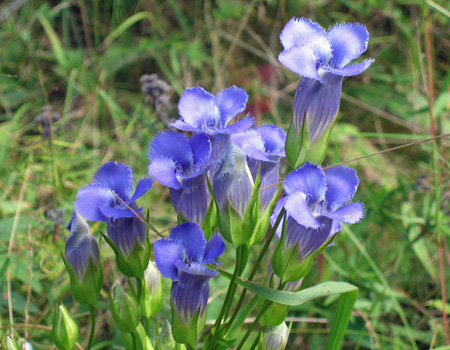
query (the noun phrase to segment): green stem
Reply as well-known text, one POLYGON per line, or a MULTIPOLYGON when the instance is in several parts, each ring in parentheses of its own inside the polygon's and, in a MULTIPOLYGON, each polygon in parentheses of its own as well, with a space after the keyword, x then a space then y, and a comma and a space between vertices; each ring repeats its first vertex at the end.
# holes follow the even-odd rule
POLYGON ((132 338, 132 346, 133 350, 137 350, 137 343, 136 334, 134 333, 130 333, 132 338))
MULTIPOLYGON (((276 232, 276 230, 280 223, 285 213, 284 207, 277 218, 276 222, 271 231, 254 265, 252 270, 249 275, 247 279, 248 281, 252 281, 261 262, 276 232)), ((235 309, 227 325, 226 331, 228 332, 238 313, 246 295, 247 289, 243 289, 235 309)))
POLYGON ((261 336, 262 328, 259 333, 258 331, 258 333, 256 337, 249 350, 254 350, 258 344, 260 339, 260 334, 261 336))
POLYGON ((264 303, 262 308, 260 312, 257 316, 254 322, 252 323, 247 331, 236 349, 236 350, 240 350, 243 346, 250 335, 252 331, 259 322, 259 321, 262 317, 264 314, 269 308, 272 303, 271 301, 266 300, 264 303))
POLYGON ((139 305, 140 303, 142 292, 142 279, 136 277, 137 293, 137 298, 139 305))
POLYGON ((94 306, 90 305, 89 304, 90 316, 90 320, 91 326, 88 344, 87 346, 87 350, 90 350, 91 346, 92 345, 95 333, 95 324, 96 326, 95 319, 95 310, 94 306))
POLYGON ((211 344, 211 348, 214 349, 217 341, 219 337, 220 329, 221 322, 229 303, 231 303, 230 300, 232 301, 232 294, 234 289, 236 278, 241 270, 241 260, 242 254, 239 246, 236 250, 236 263, 234 271, 229 285, 225 299, 224 304, 215 322, 214 326, 215 332, 211 344))

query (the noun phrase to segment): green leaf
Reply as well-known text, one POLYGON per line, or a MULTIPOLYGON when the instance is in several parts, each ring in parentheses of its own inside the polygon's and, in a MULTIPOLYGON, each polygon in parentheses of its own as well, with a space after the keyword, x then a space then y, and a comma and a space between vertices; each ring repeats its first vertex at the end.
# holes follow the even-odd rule
MULTIPOLYGON (((251 282, 243 280, 238 277, 236 283, 246 289, 268 300, 278 303, 292 306, 301 304, 314 299, 354 291, 358 289, 356 286, 345 282, 334 282, 332 281, 323 283, 297 292, 291 292, 281 291, 270 288, 251 282)), ((231 280, 232 274, 221 269, 217 269, 221 275, 231 280)))
POLYGON ((354 289, 343 293, 340 296, 337 307, 335 313, 330 333, 326 343, 325 350, 335 350, 340 349, 342 341, 348 325, 352 312, 354 306, 357 298, 358 293, 358 289, 354 289))

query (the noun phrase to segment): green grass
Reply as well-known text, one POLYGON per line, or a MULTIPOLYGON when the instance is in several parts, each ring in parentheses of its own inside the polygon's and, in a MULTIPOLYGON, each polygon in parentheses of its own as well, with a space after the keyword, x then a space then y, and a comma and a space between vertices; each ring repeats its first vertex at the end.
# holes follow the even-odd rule
MULTIPOLYGON (((314 5, 307 1, 143 1, 134 0, 94 1, 79 0, 74 2, 30 1, 0 23, 0 202, 0 337, 10 333, 10 322, 30 325, 14 327, 15 337, 26 337, 37 350, 51 348, 50 332, 35 325, 51 326, 54 308, 61 299, 80 323, 80 345, 86 346, 88 332, 87 309, 74 302, 70 294, 69 281, 59 254, 67 235, 64 225, 46 217, 48 210, 66 210, 61 222, 68 222, 75 194, 80 186, 89 183, 96 168, 108 160, 122 161, 132 166, 138 178, 147 174, 147 147, 152 136, 167 127, 140 89, 139 77, 144 74, 156 73, 171 85, 171 101, 174 106, 166 120, 177 118, 176 103, 186 87, 200 85, 213 92, 234 84, 247 89, 258 123, 275 123, 287 129, 298 77, 277 63, 276 58, 281 49, 278 36, 285 23, 293 16, 307 16, 325 27, 341 21, 361 22, 367 25, 371 38, 365 58, 372 57, 377 60, 365 74, 344 80, 343 97, 337 122, 332 133, 325 163, 332 164, 371 154, 384 149, 430 137, 430 119, 428 73, 423 6, 428 8, 432 49, 434 100, 433 109, 438 135, 450 132, 449 13, 450 1, 398 1, 362 0, 320 1, 314 5), (45 138, 34 119, 47 104, 63 117, 52 126, 52 138, 45 138), (266 64, 272 64, 275 70, 271 76, 261 76, 266 64)), ((359 287, 359 297, 343 344, 346 349, 445 349, 438 246, 438 233, 444 242, 444 277, 450 281, 448 249, 450 186, 449 138, 438 140, 435 149, 430 142, 350 163, 358 172, 361 182, 357 198, 366 204, 367 214, 362 223, 345 228, 324 255, 324 265, 315 264, 304 284, 308 286, 327 280, 346 281, 359 287)), ((320 349, 325 346, 328 326, 322 323, 293 322, 288 349, 307 348, 320 349)), ((139 201, 150 209, 152 223, 161 230, 176 224, 167 190, 158 185, 139 201)), ((113 326, 106 301, 100 304, 97 339, 98 349, 120 344, 120 336, 113 326)), ((290 316, 332 319, 336 300, 331 297, 292 308, 290 316)), ((112 252, 104 246, 105 292, 120 276, 114 264, 112 252)), ((209 319, 213 320, 224 297, 225 281, 218 279, 211 285, 212 295, 219 290, 210 308, 209 319)), ((91 231, 98 232, 106 228, 97 224, 91 231)), ((232 263, 233 257, 227 256, 222 261, 232 263)), ((266 274, 261 268, 259 280, 266 274)), ((162 315, 169 315, 168 305, 162 315)))

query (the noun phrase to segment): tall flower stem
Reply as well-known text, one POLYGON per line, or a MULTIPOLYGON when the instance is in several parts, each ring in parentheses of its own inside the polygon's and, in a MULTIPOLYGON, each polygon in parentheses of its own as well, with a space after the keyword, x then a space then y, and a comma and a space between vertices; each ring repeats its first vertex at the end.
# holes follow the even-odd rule
POLYGON ((95 324, 96 326, 95 317, 95 310, 94 306, 90 305, 89 304, 90 316, 90 321, 91 325, 89 338, 87 348, 87 350, 91 350, 90 349, 92 345, 95 333, 95 324))
MULTIPOLYGON (((275 234, 276 230, 280 223, 285 213, 284 207, 277 218, 276 222, 271 231, 252 269, 247 280, 252 281, 263 258, 275 234)), ((247 290, 248 289, 243 289, 237 304, 233 313, 226 327, 226 331, 229 330, 237 315, 244 300, 247 290)))
POLYGON ((242 270, 242 250, 239 246, 236 250, 236 263, 234 271, 229 285, 225 299, 224 304, 215 322, 214 326, 215 332, 211 344, 211 348, 214 349, 217 341, 219 337, 220 329, 221 322, 227 309, 229 304, 231 304, 234 295, 233 291, 235 291, 235 283, 236 279, 242 270))

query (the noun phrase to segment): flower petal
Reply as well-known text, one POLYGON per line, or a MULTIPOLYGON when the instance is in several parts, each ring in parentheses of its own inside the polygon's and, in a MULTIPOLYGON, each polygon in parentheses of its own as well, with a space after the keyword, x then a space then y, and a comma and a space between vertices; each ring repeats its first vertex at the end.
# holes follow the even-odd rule
POLYGON ((144 246, 145 245, 146 231, 146 225, 140 220, 136 217, 127 217, 125 218, 120 218, 116 220, 109 222, 107 226, 107 231, 108 235, 122 254, 126 257, 131 253, 134 248, 136 243, 138 243, 144 246))
POLYGON ((76 200, 74 203, 74 207, 78 212, 82 216, 91 221, 107 221, 107 217, 101 212, 100 207, 102 205, 109 206, 113 206, 116 198, 110 189, 104 187, 93 185, 87 185, 79 190, 76 196, 76 200))
POLYGON ((152 139, 148 152, 148 156, 150 160, 158 158, 167 158, 173 161, 177 166, 181 166, 184 170, 189 168, 193 162, 192 157, 193 157, 190 145, 188 139, 183 134, 172 131, 163 131, 152 139))
POLYGON ((200 262, 203 260, 205 251, 206 241, 204 237, 204 234, 200 226, 196 223, 191 222, 187 222, 173 228, 170 233, 169 239, 179 241, 183 248, 185 249, 187 256, 184 260, 195 261, 200 262))
POLYGON ((97 185, 108 188, 115 192, 119 197, 125 201, 130 200, 133 183, 133 178, 132 169, 124 163, 118 163, 111 161, 101 166, 96 173, 93 180, 91 184, 93 185, 97 185))
POLYGON ((332 220, 324 217, 320 218, 321 227, 318 229, 310 229, 298 224, 296 220, 290 217, 287 220, 286 235, 286 240, 285 247, 288 248, 298 243, 299 252, 302 259, 306 259, 324 244, 330 236, 332 227, 332 220))
POLYGON ((148 171, 151 176, 156 180, 162 184, 171 188, 177 189, 181 189, 182 186, 178 180, 176 174, 176 164, 172 160, 165 158, 157 158, 152 160, 148 167, 148 171))
MULTIPOLYGON (((121 208, 109 206, 101 204, 99 208, 103 215, 109 219, 118 220, 116 219, 123 218, 131 218, 136 217, 135 213, 124 206, 120 207, 121 208)), ((138 208, 136 204, 133 209, 137 214, 141 214, 142 208, 138 208)), ((131 203, 132 204, 136 202, 131 203)))
POLYGON ((271 171, 267 171, 265 175, 261 181, 261 188, 266 188, 260 192, 260 201, 264 212, 266 210, 273 198, 277 190, 279 179, 279 164, 270 164, 274 166, 271 171))
POLYGON ((342 67, 346 65, 351 61, 359 57, 367 49, 369 38, 369 34, 366 27, 359 23, 342 23, 334 26, 329 29, 327 34, 333 51, 333 58, 335 66, 342 67))
POLYGON ((247 130, 253 126, 254 124, 254 118, 250 117, 247 116, 239 121, 222 129, 216 131, 221 134, 233 134, 243 132, 247 130))
MULTIPOLYGON (((184 180, 183 183, 183 188, 179 197, 177 207, 173 207, 178 211, 180 209, 184 216, 191 221, 201 224, 202 223, 208 208, 210 200, 210 196, 207 184, 206 172, 196 177, 184 180)), ((171 189, 171 199, 172 197, 172 192, 177 191, 171 189)))
POLYGON ((352 199, 355 194, 359 184, 359 180, 356 171, 351 168, 343 166, 328 168, 325 171, 327 186, 327 191, 325 196, 327 204, 327 211, 334 211, 352 199))
POLYGON ((289 49, 281 52, 278 57, 279 62, 292 71, 302 76, 322 82, 321 78, 316 67, 316 58, 312 50, 306 46, 294 46, 289 49))
POLYGON ((135 201, 139 198, 143 196, 152 186, 154 181, 152 179, 148 178, 145 178, 138 181, 135 191, 132 198, 129 201, 130 203, 135 201))
POLYGON ((285 50, 286 50, 296 45, 302 45, 315 41, 324 37, 326 37, 326 33, 324 29, 317 23, 313 22, 309 19, 303 17, 301 18, 296 18, 294 17, 286 24, 282 31, 280 35, 280 40, 285 50))
MULTIPOLYGON (((280 213, 284 206, 287 199, 287 197, 283 197, 283 198, 279 200, 275 206, 273 213, 270 218, 270 223, 272 227, 276 224, 276 221, 280 213)), ((284 219, 282 219, 276 229, 276 234, 280 239, 281 237, 282 232, 282 228, 284 221, 284 219)))
POLYGON ((266 161, 270 162, 271 160, 265 156, 264 142, 260 134, 254 130, 248 130, 245 132, 231 135, 231 142, 235 145, 244 150, 247 155, 251 158, 258 159, 256 160, 266 161))
POLYGON ((163 276, 167 278, 170 278, 174 281, 178 281, 178 267, 179 263, 183 260, 183 250, 180 242, 169 239, 160 239, 154 243, 155 262, 158 269, 163 276))
POLYGON ((216 103, 220 110, 220 128, 224 128, 228 123, 234 117, 245 110, 248 99, 248 95, 244 89, 239 88, 235 86, 232 86, 217 93, 215 99, 216 99, 216 103))
POLYGON ((217 124, 220 118, 220 111, 215 102, 214 95, 208 92, 201 87, 196 87, 185 90, 181 97, 178 106, 179 113, 185 122, 197 128, 202 129, 211 125, 217 126, 217 124))
POLYGON ((284 156, 284 150, 286 139, 286 134, 283 129, 279 127, 272 124, 268 124, 256 127, 254 130, 260 134, 264 143, 264 148, 266 153, 275 155, 284 156))
POLYGON ((222 238, 219 233, 214 233, 210 238, 206 245, 205 250, 205 254, 204 259, 207 260, 211 260, 215 259, 224 253, 225 249, 225 245, 222 238))
POLYGON ((327 72, 325 72, 322 78, 326 83, 321 85, 320 89, 316 94, 307 107, 306 112, 306 121, 308 128, 311 143, 316 142, 320 137, 332 124, 336 116, 339 107, 341 96, 341 92, 343 76, 337 75, 327 72))
POLYGON ((173 127, 180 130, 190 132, 203 132, 207 133, 207 132, 202 130, 202 128, 199 128, 192 126, 184 121, 180 119, 179 119, 169 123, 170 128, 171 127, 173 127))
POLYGON ((205 134, 195 134, 191 136, 189 141, 190 147, 192 151, 193 155, 193 164, 198 168, 208 163, 211 157, 212 145, 209 137, 205 134))
POLYGON ((364 216, 364 207, 362 203, 357 202, 348 204, 333 212, 329 213, 323 213, 323 215, 329 218, 347 223, 352 224, 359 222, 364 216))
POLYGON ((354 76, 359 74, 365 71, 374 61, 374 59, 368 59, 356 64, 340 68, 333 69, 328 67, 323 67, 324 70, 333 74, 343 76, 345 77, 350 76, 354 76))
POLYGON ((321 223, 316 219, 311 210, 307 202, 306 197, 303 193, 298 193, 291 195, 289 195, 286 200, 285 206, 284 206, 287 212, 291 217, 297 221, 297 223, 308 228, 312 228, 317 229, 321 227, 321 223))
POLYGON ((288 174, 283 182, 286 194, 290 195, 299 192, 304 193, 307 198, 307 202, 310 204, 316 203, 324 199, 325 193, 327 188, 325 174, 319 166, 308 162, 301 167, 288 174))
POLYGON ((317 80, 308 78, 302 78, 297 88, 295 96, 293 111, 294 117, 293 115, 294 130, 296 134, 300 133, 305 119, 306 111, 313 100, 315 99, 323 84, 317 80))
POLYGON ((252 192, 252 185, 247 174, 243 173, 238 180, 234 181, 228 192, 228 198, 233 207, 240 213, 243 217, 248 207, 248 206, 252 192))

